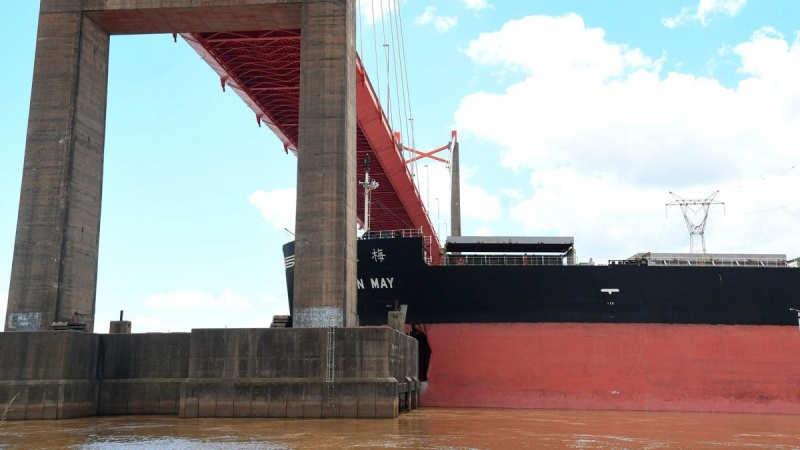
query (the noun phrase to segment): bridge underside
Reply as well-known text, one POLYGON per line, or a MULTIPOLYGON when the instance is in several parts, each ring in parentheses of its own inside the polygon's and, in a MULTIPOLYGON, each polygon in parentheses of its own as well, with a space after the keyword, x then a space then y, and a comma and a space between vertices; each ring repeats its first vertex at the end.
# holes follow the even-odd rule
MULTIPOLYGON (((289 150, 297 152, 298 142, 302 1, 244 1, 248 4, 245 8, 236 2, 214 2, 222 6, 195 7, 190 0, 161 1, 156 9, 145 0, 130 0, 119 6, 102 6, 113 3, 107 0, 85 14, 110 34, 180 33, 217 73, 224 85, 233 88, 254 112, 258 121, 270 127, 289 150), (238 4, 225 7, 225 3, 238 4)), ((435 238, 434 250, 439 246, 438 238, 415 186, 364 68, 359 60, 355 65, 357 80, 357 109, 358 119, 357 142, 358 179, 363 180, 364 168, 361 162, 368 153, 375 156, 370 174, 382 187, 372 193, 373 206, 370 221, 371 230, 422 229, 425 235, 435 238)), ((358 190, 358 219, 363 222, 363 192, 358 190)))
MULTIPOLYGON (((286 151, 298 152, 298 125, 299 121, 301 29, 281 29, 275 30, 241 32, 187 33, 182 35, 195 50, 218 74, 223 89, 232 88, 254 112, 257 122, 268 126, 283 143, 286 151)), ((382 186, 372 193, 372 206, 369 228, 375 231, 409 229, 422 229, 426 236, 436 236, 418 192, 407 168, 401 152, 363 66, 359 59, 356 64, 357 120, 357 179, 364 180, 364 158, 369 154, 371 159, 370 177, 382 186)), ((363 190, 358 189, 357 216, 363 225, 363 190)))

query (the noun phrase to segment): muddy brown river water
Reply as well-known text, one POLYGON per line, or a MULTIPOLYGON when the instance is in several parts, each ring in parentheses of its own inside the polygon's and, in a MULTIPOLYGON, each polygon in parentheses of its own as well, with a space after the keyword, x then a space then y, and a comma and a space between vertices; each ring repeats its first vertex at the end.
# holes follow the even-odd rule
POLYGON ((462 449, 720 449, 800 449, 800 415, 591 411, 423 408, 391 420, 352 420, 336 419, 314 420, 258 419, 181 419, 171 416, 128 416, 100 417, 55 421, 8 422, 0 425, 0 448, 63 449, 121 449, 140 448, 163 449, 341 449, 345 448, 462 449))

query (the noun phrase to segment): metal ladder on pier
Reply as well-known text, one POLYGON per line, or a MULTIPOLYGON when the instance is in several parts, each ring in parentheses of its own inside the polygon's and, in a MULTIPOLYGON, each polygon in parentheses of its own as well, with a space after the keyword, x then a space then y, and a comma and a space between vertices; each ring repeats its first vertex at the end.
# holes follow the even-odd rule
POLYGON ((325 383, 326 387, 326 395, 327 407, 335 411, 336 405, 334 400, 335 392, 335 326, 329 326, 328 329, 327 363, 325 383))

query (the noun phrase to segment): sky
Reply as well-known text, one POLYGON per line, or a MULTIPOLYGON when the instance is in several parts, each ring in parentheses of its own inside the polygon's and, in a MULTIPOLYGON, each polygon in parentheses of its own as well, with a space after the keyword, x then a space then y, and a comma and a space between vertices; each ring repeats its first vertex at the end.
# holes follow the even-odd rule
MULTIPOLYGON (((381 52, 388 48, 405 55, 408 108, 394 107, 390 113, 407 144, 426 151, 448 143, 451 130, 458 130, 462 179, 462 235, 525 236, 574 236, 579 259, 623 258, 639 252, 689 252, 689 234, 679 207, 667 207, 673 191, 684 199, 704 199, 716 192, 721 205, 711 208, 704 237, 709 253, 774 253, 800 257, 800 177, 800 24, 800 3, 793 0, 536 1, 466 0, 361 0, 357 45, 373 83, 398 101, 405 90, 391 85, 381 52), (403 42, 384 47, 383 30, 402 19, 403 42)), ((172 35, 112 36, 95 331, 104 333, 123 309, 135 332, 187 331, 196 327, 268 327, 273 314, 288 314, 281 245, 292 239, 297 162, 233 92, 222 93, 217 76, 184 41, 173 42, 172 35)), ((24 153, 39 3, 16 1, 5 6, 0 22, 6 33, 0 96, 0 313, 4 314, 10 277, 24 153)), ((420 160, 413 169, 434 225, 446 236, 449 225, 449 176, 445 164, 420 160)), ((699 223, 703 213, 690 213, 690 219, 699 223)))

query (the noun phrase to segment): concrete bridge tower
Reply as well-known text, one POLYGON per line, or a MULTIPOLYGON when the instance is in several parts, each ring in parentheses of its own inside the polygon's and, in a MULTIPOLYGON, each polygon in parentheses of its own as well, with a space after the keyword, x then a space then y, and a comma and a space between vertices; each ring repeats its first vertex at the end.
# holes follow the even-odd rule
POLYGON ((187 33, 280 29, 301 29, 301 57, 298 180, 295 327, 356 326, 355 256, 356 190, 355 0, 219 0, 199 2, 192 0, 42 0, 41 4, 20 204, 5 327, 6 331, 50 330, 52 322, 66 322, 77 312, 92 332, 95 309, 102 188, 110 34, 187 33))

